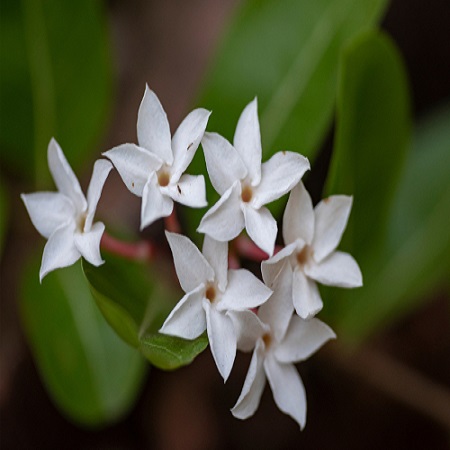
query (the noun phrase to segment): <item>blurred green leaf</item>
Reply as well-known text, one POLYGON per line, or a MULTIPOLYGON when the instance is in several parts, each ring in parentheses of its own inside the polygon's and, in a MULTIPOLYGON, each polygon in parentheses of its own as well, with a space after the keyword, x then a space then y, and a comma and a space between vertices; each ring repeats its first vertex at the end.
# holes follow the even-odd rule
POLYGON ((144 361, 140 354, 120 340, 104 320, 93 300, 85 281, 79 264, 48 274, 39 286, 38 277, 39 263, 36 261, 28 267, 24 281, 21 303, 21 312, 26 331, 42 378, 56 404, 74 421, 91 426, 96 426, 116 420, 132 406, 142 384, 145 366, 144 361))
POLYGON ((0 121, 2 125, 0 140, 2 162, 11 168, 28 176, 34 173, 36 180, 40 186, 45 185, 49 178, 46 155, 47 145, 53 135, 58 140, 74 168, 79 167, 91 151, 105 118, 111 94, 112 83, 108 36, 102 2, 98 0, 81 0, 74 2, 63 2, 56 0, 5 0, 1 2, 0 27, 0 121))
POLYGON ((2 180, 0 180, 0 261, 2 257, 4 241, 8 230, 9 218, 9 203, 7 193, 4 184, 2 180))
POLYGON ((99 307, 108 322, 123 340, 140 349, 145 357, 154 365, 162 369, 169 370, 188 364, 200 353, 206 348, 208 341, 204 335, 194 340, 187 340, 159 334, 158 331, 175 304, 177 299, 172 289, 164 285, 163 276, 158 276, 155 265, 150 267, 141 263, 135 263, 118 258, 107 256, 105 264, 96 268, 83 260, 83 266, 86 277, 99 307))

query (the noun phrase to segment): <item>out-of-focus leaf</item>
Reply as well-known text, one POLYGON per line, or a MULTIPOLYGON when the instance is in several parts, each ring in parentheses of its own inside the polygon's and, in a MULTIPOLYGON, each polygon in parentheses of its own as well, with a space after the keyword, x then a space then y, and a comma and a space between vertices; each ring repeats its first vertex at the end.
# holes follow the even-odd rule
POLYGON ((1 158, 6 165, 28 176, 34 172, 38 184, 45 185, 48 179, 46 151, 49 140, 53 136, 58 140, 74 167, 79 167, 91 150, 104 121, 111 92, 112 83, 108 36, 102 2, 95 0, 81 0, 74 2, 63 2, 56 0, 5 0, 1 2, 0 27, 0 120, 2 124, 0 136, 1 158))
POLYGON ((117 419, 126 412, 133 403, 141 387, 145 367, 144 360, 138 352, 121 341, 107 324, 98 310, 86 284, 79 264, 51 273, 44 278, 42 285, 39 285, 38 274, 39 263, 35 262, 27 269, 22 294, 21 309, 24 325, 42 378, 55 402, 72 420, 90 426, 96 426, 109 423, 117 419))
POLYGON ((123 340, 140 349, 145 357, 154 365, 162 369, 173 369, 190 363, 200 353, 206 348, 208 341, 204 335, 194 340, 187 340, 159 334, 158 331, 176 302, 176 295, 172 289, 164 285, 161 281, 162 277, 158 277, 155 266, 149 267, 143 264, 131 262, 108 256, 105 264, 96 268, 83 260, 84 271, 92 292, 100 309, 108 322, 123 340))
POLYGON ((9 216, 9 204, 7 194, 3 183, 0 179, 0 261, 2 256, 3 251, 3 247, 4 241, 8 226, 9 216))
POLYGON ((360 339, 376 329, 391 323, 420 304, 437 284, 444 282, 449 283, 450 265, 450 106, 447 106, 419 126, 415 134, 414 144, 406 165, 393 206, 389 221, 389 234, 382 253, 367 275, 364 289, 353 292, 341 301, 349 303, 342 309, 339 319, 339 326, 351 338, 360 339))
MULTIPOLYGON (((248 102, 257 95, 263 147, 263 161, 280 149, 300 152, 312 160, 321 143, 330 124, 335 97, 339 54, 346 41, 361 30, 374 24, 382 16, 387 0, 286 0, 249 0, 238 10, 220 46, 197 104, 213 111, 208 124, 208 130, 218 132, 231 141, 240 114, 248 102)), ((196 174, 205 169, 202 157, 196 156, 191 171, 196 174)), ((200 215, 189 211, 192 228, 199 223, 200 215)), ((209 185, 208 190, 208 201, 215 202, 217 197, 209 185)), ((276 213, 280 211, 280 202, 270 208, 276 213)))

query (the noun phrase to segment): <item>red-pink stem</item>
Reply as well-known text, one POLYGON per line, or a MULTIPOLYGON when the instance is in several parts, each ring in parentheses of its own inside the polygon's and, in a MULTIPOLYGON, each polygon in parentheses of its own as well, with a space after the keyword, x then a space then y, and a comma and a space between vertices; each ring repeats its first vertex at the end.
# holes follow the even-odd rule
POLYGON ((165 225, 166 230, 172 232, 176 233, 180 233, 181 231, 181 227, 177 216, 176 209, 175 206, 172 212, 169 216, 164 219, 165 225))
MULTIPOLYGON (((269 255, 254 244, 248 237, 244 236, 240 236, 233 241, 233 246, 236 252, 242 257, 246 258, 250 260, 259 262, 268 259, 269 255)), ((276 245, 274 253, 275 254, 280 251, 282 247, 276 245)))
POLYGON ((105 232, 102 237, 100 245, 103 250, 123 257, 124 258, 137 261, 149 261, 153 259, 155 255, 155 247, 149 242, 145 241, 141 241, 134 243, 123 242, 111 236, 105 232))

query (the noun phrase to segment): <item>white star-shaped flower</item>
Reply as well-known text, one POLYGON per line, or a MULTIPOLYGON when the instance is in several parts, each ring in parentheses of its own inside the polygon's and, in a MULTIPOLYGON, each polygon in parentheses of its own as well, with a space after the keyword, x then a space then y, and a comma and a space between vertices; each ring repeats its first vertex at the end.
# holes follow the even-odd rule
POLYGON ((285 211, 283 221, 283 236, 286 247, 270 259, 262 263, 262 270, 264 278, 269 284, 275 278, 286 259, 290 262, 293 277, 292 290, 292 300, 297 314, 304 319, 310 318, 322 309, 323 303, 316 282, 326 285, 350 288, 362 286, 362 275, 358 264, 350 254, 335 250, 339 243, 346 226, 352 205, 352 198, 344 195, 335 195, 323 200, 314 208, 310 197, 303 184, 299 183, 291 192, 285 211))
POLYGON ((57 142, 53 138, 48 145, 48 164, 57 188, 59 192, 40 192, 21 195, 33 224, 39 233, 49 241, 45 244, 40 272, 40 281, 47 274, 55 269, 70 266, 82 256, 93 265, 97 266, 103 263, 100 253, 100 241, 105 228, 104 224, 100 222, 93 224, 94 214, 106 179, 113 165, 107 160, 99 160, 95 163, 86 199, 82 191, 79 183, 57 142))
POLYGON ((186 237, 178 234, 165 232, 173 254, 176 272, 182 288, 186 294, 174 308, 160 329, 161 333, 172 335, 187 339, 194 339, 203 333, 206 328, 213 357, 220 373, 226 381, 234 362, 236 351, 236 334, 230 312, 245 314, 247 309, 257 307, 266 301, 272 292, 269 288, 248 271, 243 269, 235 270, 228 270, 228 243, 216 241, 205 235, 202 254, 192 242, 186 237))
POLYGON ((193 158, 205 131, 210 112, 201 108, 193 110, 182 122, 172 138, 167 117, 155 93, 146 86, 145 93, 138 112, 137 131, 139 146, 129 143, 120 145, 104 153, 113 163, 125 184, 132 193, 142 198, 141 215, 141 230, 160 218, 169 216, 172 212, 175 201, 191 207, 203 207, 207 205, 206 198, 204 177, 183 174, 193 158))
POLYGON ((277 232, 277 223, 265 205, 281 197, 292 189, 310 167, 307 158, 295 152, 278 152, 266 162, 261 164, 262 151, 256 99, 246 106, 239 119, 234 138, 234 146, 217 133, 205 133, 202 142, 208 171, 213 187, 221 196, 220 200, 207 212, 200 223, 198 231, 209 235, 218 241, 229 241, 235 238, 245 227, 251 239, 265 252, 272 256, 277 232))
POLYGON ((304 320, 297 316, 292 314, 293 309, 291 299, 292 277, 289 269, 286 264, 273 283, 274 292, 271 298, 259 308, 258 316, 254 315, 253 319, 242 322, 240 329, 236 323, 239 335, 238 348, 248 352, 252 347, 252 342, 256 342, 249 368, 240 397, 231 411, 234 416, 240 419, 245 419, 253 415, 258 407, 267 379, 271 388, 275 402, 280 410, 289 415, 303 428, 306 422, 306 396, 303 384, 294 364, 306 359, 318 350, 325 342, 336 337, 333 331, 325 324, 318 319, 304 320))

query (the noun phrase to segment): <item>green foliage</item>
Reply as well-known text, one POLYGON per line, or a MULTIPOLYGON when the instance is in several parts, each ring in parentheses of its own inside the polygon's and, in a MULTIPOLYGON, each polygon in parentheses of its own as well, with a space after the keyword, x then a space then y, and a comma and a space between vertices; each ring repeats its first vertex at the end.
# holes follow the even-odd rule
POLYGON ((52 136, 58 140, 74 167, 79 167, 86 160, 104 121, 111 92, 111 73, 108 38, 101 1, 81 0, 74 2, 63 2, 56 0, 4 0, 1 5, 0 24, 0 122, 2 126, 0 136, 1 155, 2 163, 24 176, 34 175, 37 183, 40 187, 47 185, 49 178, 46 155, 47 146, 52 136))
POLYGON ((124 261, 117 258, 108 257, 105 264, 99 267, 95 267, 84 261, 83 267, 93 295, 103 315, 119 336, 131 345, 140 349, 143 354, 153 365, 166 370, 173 369, 191 363, 195 357, 207 347, 208 343, 206 336, 202 336, 192 341, 159 334, 158 331, 176 302, 178 296, 170 288, 164 285, 163 276, 158 277, 155 266, 149 267, 143 264, 124 261))
POLYGON ((79 264, 48 274, 40 286, 38 279, 39 263, 36 261, 27 268, 24 280, 21 302, 21 312, 26 332, 43 381, 56 404, 74 421, 90 426, 97 426, 117 420, 131 407, 140 389, 143 378, 145 366, 143 358, 133 349, 120 340, 107 324, 98 310, 87 287, 79 264))
POLYGON ((9 218, 9 203, 7 193, 4 184, 0 179, 0 261, 2 256, 3 250, 4 241, 8 230, 9 218))

